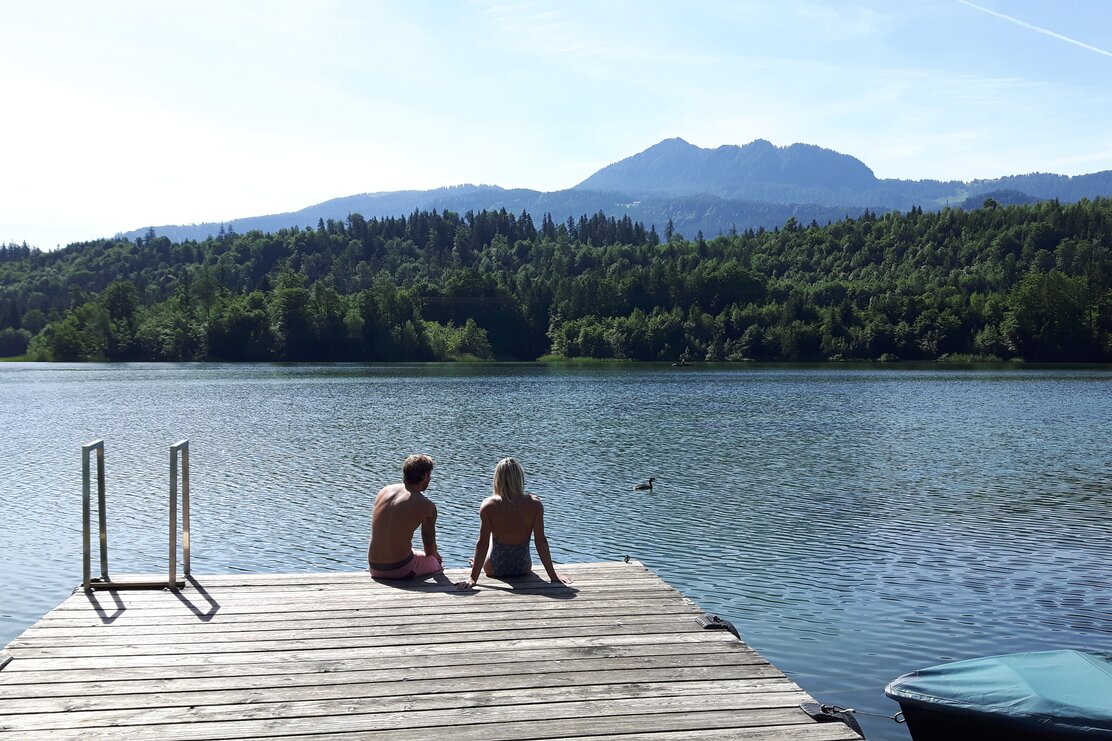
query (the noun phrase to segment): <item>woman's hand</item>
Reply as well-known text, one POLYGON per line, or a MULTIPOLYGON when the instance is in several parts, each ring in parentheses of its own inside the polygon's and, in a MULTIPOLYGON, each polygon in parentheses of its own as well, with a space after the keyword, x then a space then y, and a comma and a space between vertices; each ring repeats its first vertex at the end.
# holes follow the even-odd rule
POLYGON ((458 582, 457 581, 456 586, 457 590, 464 591, 472 589, 477 584, 477 580, 469 578, 458 582))
POLYGON ((557 573, 553 579, 549 580, 553 583, 571 584, 573 581, 571 578, 565 575, 557 573))

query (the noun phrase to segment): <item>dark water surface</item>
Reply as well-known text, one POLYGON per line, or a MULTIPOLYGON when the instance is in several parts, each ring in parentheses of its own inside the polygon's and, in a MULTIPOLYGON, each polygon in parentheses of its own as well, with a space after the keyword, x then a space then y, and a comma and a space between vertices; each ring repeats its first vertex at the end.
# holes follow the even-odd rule
MULTIPOLYGON (((0 646, 66 597, 81 578, 80 445, 97 437, 106 439, 112 572, 165 570, 169 445, 181 438, 191 439, 193 566, 196 573, 364 568, 370 506, 377 488, 400 477, 400 461, 411 452, 429 452, 438 462, 430 492, 440 509, 439 541, 448 566, 464 566, 478 529, 477 510, 497 459, 513 454, 526 468, 527 488, 544 498, 554 559, 565 562, 638 558, 705 608, 733 621, 745 639, 820 700, 889 715, 898 708, 881 693, 885 683, 903 672, 953 659, 1061 647, 1111 651, 1112 641, 1112 370, 820 368, 479 365, 364 366, 0 364, 0 646), (654 493, 632 492, 633 484, 652 475, 658 479, 654 493)), ((863 718, 869 738, 905 738, 902 729, 885 720, 863 718)))

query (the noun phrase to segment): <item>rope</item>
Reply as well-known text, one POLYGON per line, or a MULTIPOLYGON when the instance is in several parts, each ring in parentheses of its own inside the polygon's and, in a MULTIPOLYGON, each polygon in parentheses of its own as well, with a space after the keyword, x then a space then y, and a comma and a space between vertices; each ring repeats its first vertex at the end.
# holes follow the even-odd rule
POLYGON ((826 704, 821 704, 820 707, 824 713, 834 713, 841 712, 856 715, 865 715, 873 717, 883 718, 901 724, 906 722, 902 711, 890 716, 882 714, 861 711, 851 708, 844 708, 836 705, 826 704))

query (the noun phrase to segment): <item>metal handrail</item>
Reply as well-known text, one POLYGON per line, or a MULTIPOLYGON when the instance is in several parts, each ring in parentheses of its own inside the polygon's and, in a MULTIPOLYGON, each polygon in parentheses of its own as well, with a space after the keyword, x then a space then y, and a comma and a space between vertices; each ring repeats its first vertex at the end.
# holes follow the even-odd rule
POLYGON ((169 558, 169 585, 177 583, 177 516, 178 482, 178 460, 179 454, 181 459, 182 530, 183 572, 186 577, 190 574, 189 467, 189 440, 181 440, 170 447, 169 558))
POLYGON ((107 523, 105 501, 104 439, 99 439, 82 446, 83 488, 83 589, 87 591, 98 587, 119 588, 164 588, 176 589, 184 584, 177 576, 177 524, 179 467, 178 462, 180 456, 182 529, 183 575, 188 577, 191 571, 190 556, 190 494, 189 471, 189 440, 181 440, 170 447, 169 528, 169 564, 167 581, 135 581, 115 582, 110 579, 108 569, 107 523), (97 470, 101 577, 93 580, 91 571, 91 452, 97 450, 97 470))
POLYGON ((107 582, 109 578, 108 573, 108 561, 105 492, 104 439, 99 439, 82 446, 83 502, 83 588, 87 590, 91 587, 91 471, 90 454, 94 449, 97 453, 97 474, 101 579, 107 582))

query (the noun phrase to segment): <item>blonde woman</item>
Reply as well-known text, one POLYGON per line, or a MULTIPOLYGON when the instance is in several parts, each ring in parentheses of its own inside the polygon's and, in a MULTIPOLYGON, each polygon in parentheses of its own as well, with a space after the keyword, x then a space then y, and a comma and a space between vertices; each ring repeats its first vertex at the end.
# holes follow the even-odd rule
POLYGON ((457 588, 462 590, 471 589, 478 581, 481 571, 492 577, 507 577, 531 573, 530 538, 535 542, 537 553, 552 583, 570 583, 571 580, 555 571, 544 531, 543 506, 539 498, 524 491, 524 473, 519 463, 514 458, 504 458, 496 466, 493 478, 493 494, 484 501, 480 508, 481 528, 475 551, 470 578, 457 583, 457 588))

